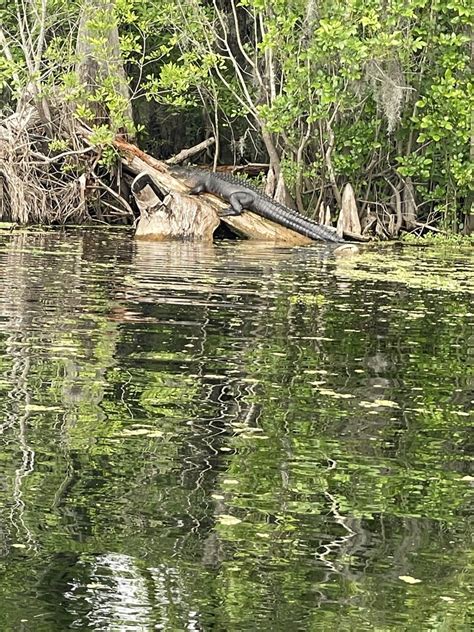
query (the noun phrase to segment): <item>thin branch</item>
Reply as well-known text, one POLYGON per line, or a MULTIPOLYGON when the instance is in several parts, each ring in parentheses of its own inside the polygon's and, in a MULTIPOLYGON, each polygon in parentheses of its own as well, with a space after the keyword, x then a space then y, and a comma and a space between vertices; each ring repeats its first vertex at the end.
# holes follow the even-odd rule
POLYGON ((121 196, 111 188, 102 181, 96 174, 92 174, 96 181, 100 184, 100 188, 104 189, 106 191, 121 203, 131 216, 134 217, 134 213, 133 210, 127 201, 121 196))
POLYGON ((41 161, 41 162, 50 164, 69 156, 83 155, 94 151, 94 147, 87 147, 82 149, 76 150, 72 150, 64 152, 55 156, 49 157, 39 153, 32 151, 31 156, 41 161))
POLYGON ((214 137, 209 137, 209 138, 194 146, 190 148, 184 149, 174 156, 165 161, 166 164, 171 165, 175 165, 179 164, 183 162, 189 158, 205 150, 216 142, 214 137))

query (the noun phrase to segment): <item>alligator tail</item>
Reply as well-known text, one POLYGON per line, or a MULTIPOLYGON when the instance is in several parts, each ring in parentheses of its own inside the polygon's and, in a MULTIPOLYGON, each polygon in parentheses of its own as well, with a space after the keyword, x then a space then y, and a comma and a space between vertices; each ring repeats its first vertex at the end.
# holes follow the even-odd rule
POLYGON ((271 219, 292 230, 309 238, 317 240, 329 241, 339 243, 344 240, 337 235, 335 229, 322 225, 297 215, 289 210, 283 210, 281 206, 277 211, 267 215, 271 219))
MULTIPOLYGON (((344 241, 337 233, 335 228, 334 228, 317 223, 314 219, 307 218, 279 203, 275 203, 280 214, 301 227, 301 229, 306 232, 300 233, 313 239, 329 241, 340 243, 344 241)), ((298 232, 302 232, 300 230, 294 229, 298 232)))

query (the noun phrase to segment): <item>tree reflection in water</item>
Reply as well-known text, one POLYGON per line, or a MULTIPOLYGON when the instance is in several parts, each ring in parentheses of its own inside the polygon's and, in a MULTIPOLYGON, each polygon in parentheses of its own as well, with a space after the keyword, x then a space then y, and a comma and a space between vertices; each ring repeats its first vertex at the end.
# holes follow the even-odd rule
POLYGON ((472 379, 471 291, 467 281, 473 269, 472 254, 388 249, 352 260, 335 261, 326 245, 292 250, 248 243, 203 245, 133 243, 124 233, 73 231, 0 234, 0 566, 1 616, 6 630, 217 630, 434 629, 438 626, 464 629, 468 608, 468 504, 471 487, 468 453, 472 379), (399 577, 421 580, 411 586, 399 577))

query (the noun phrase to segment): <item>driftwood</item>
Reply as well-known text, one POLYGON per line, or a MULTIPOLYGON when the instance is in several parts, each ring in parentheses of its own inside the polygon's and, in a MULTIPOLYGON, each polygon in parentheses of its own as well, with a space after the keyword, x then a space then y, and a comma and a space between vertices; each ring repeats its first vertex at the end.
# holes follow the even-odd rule
POLYGON ((137 228, 137 237, 144 239, 173 239, 180 238, 202 240, 212 240, 213 226, 217 227, 220 221, 224 222, 234 233, 250 239, 271 241, 287 245, 302 245, 312 243, 311 239, 250 212, 246 212, 239 216, 219 217, 220 212, 228 208, 228 204, 219 198, 209 194, 194 196, 188 195, 189 188, 165 163, 154 158, 122 139, 117 139, 115 144, 121 155, 124 167, 133 175, 148 174, 155 185, 154 195, 149 191, 144 191, 143 195, 135 196, 138 207, 144 211, 137 228), (161 195, 157 195, 157 190, 162 191, 161 195), (204 227, 200 226, 200 222, 204 222, 204 227))

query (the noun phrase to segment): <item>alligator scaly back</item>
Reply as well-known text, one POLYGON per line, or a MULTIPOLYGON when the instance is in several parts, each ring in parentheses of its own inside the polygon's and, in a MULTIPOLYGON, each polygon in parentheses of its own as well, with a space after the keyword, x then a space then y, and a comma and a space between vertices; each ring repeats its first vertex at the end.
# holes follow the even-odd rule
POLYGON ((252 183, 246 179, 237 177, 232 174, 219 172, 213 172, 213 175, 219 179, 236 185, 237 186, 242 186, 253 191, 261 197, 267 199, 272 202, 275 201, 269 196, 260 188, 256 186, 252 183))
POLYGON ((334 228, 322 225, 310 219, 303 216, 296 211, 278 202, 250 183, 233 175, 206 171, 195 168, 182 168, 180 174, 189 177, 194 193, 207 192, 212 193, 231 203, 232 208, 238 213, 244 207, 276 223, 291 229, 312 239, 338 242, 343 241, 337 234, 334 228), (240 194, 241 202, 233 197, 240 194))

